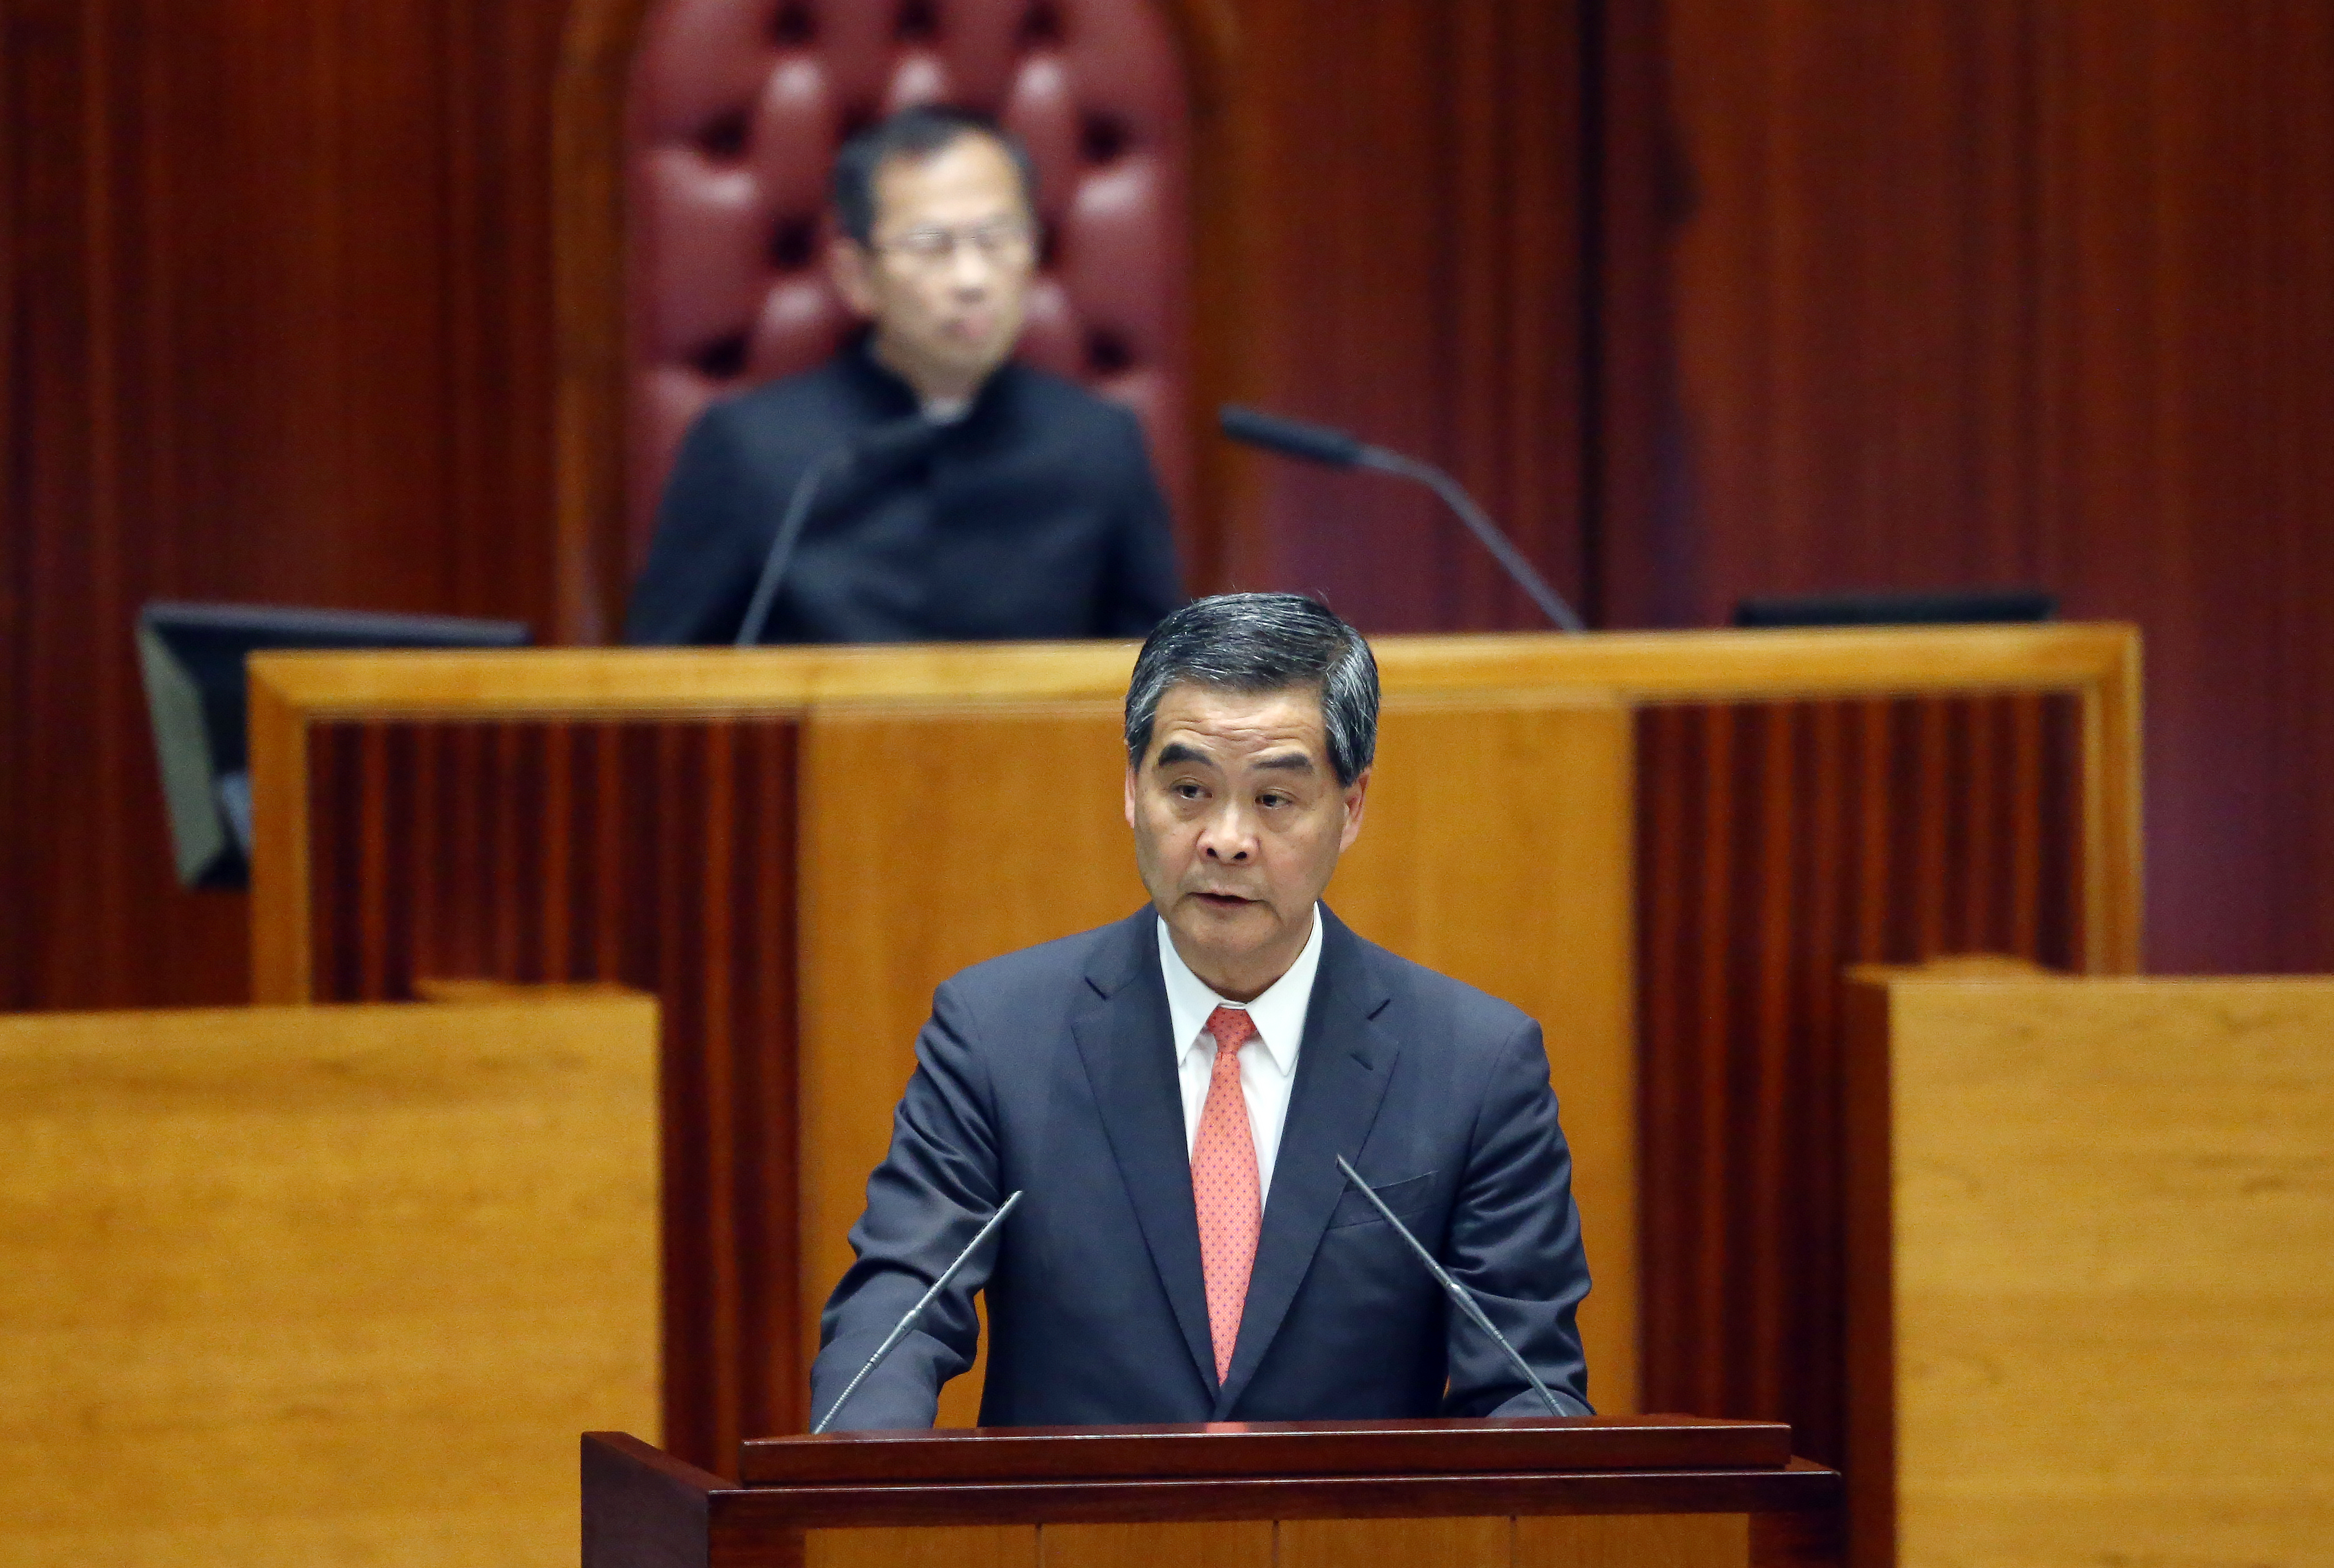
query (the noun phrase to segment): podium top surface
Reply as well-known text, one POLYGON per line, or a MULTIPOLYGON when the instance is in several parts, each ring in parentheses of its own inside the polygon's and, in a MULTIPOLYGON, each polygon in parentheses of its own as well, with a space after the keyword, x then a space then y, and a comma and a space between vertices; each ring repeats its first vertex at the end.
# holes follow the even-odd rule
MULTIPOLYGON (((1131 641, 727 649, 551 649, 480 652, 269 652, 250 660, 256 727, 279 710, 298 719, 400 714, 457 717, 782 713, 821 703, 1121 699, 1137 649, 1131 641)), ((2122 623, 2051 623, 2025 626, 1625 632, 1396 635, 1370 640, 1390 696, 1480 688, 1582 691, 1628 700, 1981 689, 2057 689, 2136 680, 2138 633, 2122 623)))
POLYGON ((1788 1425, 1680 1416, 1619 1418, 1391 1420, 1373 1422, 1220 1423, 1150 1427, 979 1429, 848 1433, 749 1439, 740 1446, 739 1476, 747 1486, 836 1486, 891 1482, 910 1475, 933 1482, 1119 1480, 1133 1478, 1274 1477, 1294 1479, 1329 1477, 1781 1470, 1791 1464, 1788 1425))

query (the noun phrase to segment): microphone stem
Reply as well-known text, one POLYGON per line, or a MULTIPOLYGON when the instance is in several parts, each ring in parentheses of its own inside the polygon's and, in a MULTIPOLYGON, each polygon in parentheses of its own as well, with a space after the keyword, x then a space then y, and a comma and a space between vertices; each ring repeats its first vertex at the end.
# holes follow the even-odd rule
POLYGON ((733 645, 742 648, 758 643, 779 586, 819 488, 829 473, 853 458, 853 449, 847 446, 825 455, 808 468, 795 486, 733 645))
POLYGON ((1537 1393, 1551 1415, 1563 1419, 1567 1414, 1538 1374, 1496 1327, 1467 1288, 1452 1276, 1340 1154, 1336 1161, 1349 1184, 1359 1189, 1408 1246, 1464 1315, 1490 1338, 1537 1393))
POLYGON ((825 1414, 810 1429, 813 1435, 823 1434, 849 1398, 902 1342, 981 1244, 1010 1213, 1023 1194, 1018 1189, 1008 1197, 900 1322, 829 1407, 825 1414))
POLYGON ((1580 618, 1496 526, 1456 481, 1438 467, 1380 447, 1365 446, 1355 461, 1359 465, 1410 478, 1432 488, 1454 512, 1553 624, 1567 632, 1579 633, 1587 630, 1580 618))

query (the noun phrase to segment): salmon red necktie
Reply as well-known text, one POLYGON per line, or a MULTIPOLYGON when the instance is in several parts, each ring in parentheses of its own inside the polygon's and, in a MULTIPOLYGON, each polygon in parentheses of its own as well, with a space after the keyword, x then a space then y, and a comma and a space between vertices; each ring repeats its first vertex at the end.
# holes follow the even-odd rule
POLYGON ((1227 1377, 1237 1339, 1259 1238, 1261 1204, 1257 1154, 1239 1073, 1239 1052, 1259 1034, 1246 1010, 1219 1006, 1205 1024, 1218 1045, 1210 1082, 1192 1147, 1191 1165, 1213 1349, 1220 1384, 1227 1377))

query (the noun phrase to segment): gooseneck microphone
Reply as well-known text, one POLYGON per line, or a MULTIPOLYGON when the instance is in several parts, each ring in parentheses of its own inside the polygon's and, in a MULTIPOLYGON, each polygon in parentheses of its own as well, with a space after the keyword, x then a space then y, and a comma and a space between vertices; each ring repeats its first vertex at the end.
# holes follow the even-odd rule
POLYGON ((1539 1396, 1552 1416, 1562 1418, 1567 1416, 1539 1376, 1487 1316, 1471 1293, 1445 1271, 1340 1153, 1336 1159, 1347 1182, 1358 1188, 1407 1244, 1459 1309, 1493 1341, 1539 1396))
POLYGON ((1569 633, 1587 630, 1577 611, 1555 592, 1451 476, 1425 462, 1364 442, 1349 433, 1327 427, 1286 418, 1239 405, 1226 404, 1220 408, 1220 428, 1230 438, 1287 456, 1334 467, 1364 467, 1408 477, 1432 489, 1487 549, 1551 622, 1569 633))
POLYGON ((984 1241, 998 1227, 1021 1198, 1023 1191, 1017 1189, 1005 1200, 962 1250, 897 1324, 810 1430, 813 1435, 824 1434, 838 1412, 862 1382, 882 1364, 921 1319, 924 1313, 984 1241))
POLYGON ((875 475, 912 457, 933 439, 940 428, 920 413, 866 430, 825 451, 806 467, 791 491, 734 644, 744 648, 758 643, 786 571, 825 480, 841 471, 853 470, 864 475, 875 475))

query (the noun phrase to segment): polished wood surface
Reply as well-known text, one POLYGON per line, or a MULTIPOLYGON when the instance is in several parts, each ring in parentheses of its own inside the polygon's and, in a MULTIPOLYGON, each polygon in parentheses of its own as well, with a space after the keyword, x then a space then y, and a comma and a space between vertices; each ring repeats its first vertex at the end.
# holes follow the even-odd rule
POLYGON ((565 1002, 20 1015, 0 1024, 0 1559, 25 1563, 544 1564, 568 1562, 575 1494, 571 1444, 578 1424, 657 1420, 656 1007, 643 997, 565 1002))
POLYGON ((2056 592, 2067 614, 2137 621, 2149 642, 2150 968, 2175 973, 2334 969, 2334 797, 2309 784, 2329 770, 2329 739, 2307 695, 2334 679, 2334 643, 2312 630, 2334 586, 2334 545, 2319 501, 2334 487, 2334 130, 2323 86, 2334 74, 2334 10, 2309 0, 1661 0, 1660 46, 1677 170, 1665 295, 1676 372, 1667 505, 1603 537, 1617 572, 1608 624, 1714 624, 1749 594, 2032 582, 2056 592))
MULTIPOLYGON (((2137 954, 2136 643, 2124 628, 2065 626, 1984 630, 1383 639, 1387 747, 1381 805, 1332 895, 1365 932, 1529 1006, 1545 1021, 1580 1169, 1596 1288, 1585 1313, 1600 1404, 1792 1419, 1816 1457, 1837 1458, 1843 1418, 1833 972, 1849 958, 1921 959, 1961 943, 2003 947, 2088 970, 2127 968, 2137 954), (1528 792, 1477 796, 1459 781, 1487 767, 1538 765, 1528 792), (1628 1323, 1646 1299, 1664 1315, 1641 1328, 1633 1385, 1628 1323), (1496 908, 1507 914, 1493 940, 1468 936, 1496 908)), ((934 982, 990 951, 1114 917, 1139 902, 1118 825, 1114 708, 1132 654, 1124 646, 269 656, 254 662, 257 984, 265 996, 399 996, 420 980, 625 981, 667 997, 669 1429, 680 1452, 720 1464, 739 1437, 800 1428, 804 1354, 934 982), (1049 767, 1087 803, 1056 829, 1082 848, 1041 876, 1061 904, 987 891, 965 822, 1003 822, 1021 798, 1056 799, 1049 767), (797 1097, 797 1024, 849 1036, 832 1056, 853 1098, 797 1097), (809 951, 854 1001, 848 1015, 795 1000, 798 962, 809 951), (1012 789, 967 791, 922 762, 942 737, 1012 789), (796 1105, 854 1158, 797 1156, 796 1105), (1078 711, 1085 739, 1038 723, 1078 711), (805 1260, 797 1246, 814 1233, 834 1256, 805 1260)), ((950 1395, 950 1419, 970 1419, 971 1379, 950 1395)))
POLYGON ((1034 1532, 1037 1563, 1045 1568, 1135 1568, 1139 1564, 1166 1562, 1194 1564, 1194 1568, 1273 1568, 1282 1526, 1269 1519, 1210 1523, 1163 1523, 1133 1526, 1109 1524, 1044 1525, 1034 1532))
MULTIPOLYGON (((933 986, 971 962, 1114 920, 1143 904, 1121 809, 1124 755, 1116 705, 1090 704, 989 715, 839 707, 815 712, 805 731, 801 1095, 803 1302, 819 1303, 853 1259, 846 1234, 863 1207, 867 1173, 882 1159, 933 986)), ((1326 899, 1361 934, 1502 996, 1545 1022, 1597 1286, 1581 1316, 1600 1409, 1634 1409, 1636 1317, 1626 715, 1618 706, 1421 697, 1391 699, 1382 721, 1378 772, 1361 837, 1341 862, 1326 899)), ((978 1368, 943 1393, 942 1421, 972 1425, 980 1386, 978 1368)), ((816 1315, 803 1314, 804 1355, 815 1351, 816 1315)))
POLYGON ((1752 1557, 1748 1514, 1547 1515, 1532 1517, 1333 1519, 1118 1525, 817 1530, 805 1533, 805 1562, 815 1568, 901 1568, 904 1565, 969 1563, 1009 1568, 1139 1568, 1164 1561, 1202 1568, 1334 1568, 1357 1562, 1391 1562, 1437 1568, 1731 1568, 1767 1561, 1752 1557))
POLYGON ((1764 1563, 1751 1554, 1750 1515, 1717 1513, 1705 1515, 1545 1516, 1515 1519, 1513 1526, 1512 1560, 1518 1568, 1715 1568, 1721 1564, 1764 1563))
POLYGON ((1259 1474, 1287 1477, 1538 1471, 1579 1474, 1613 1471, 1782 1468, 1789 1463, 1792 1434, 1785 1425, 1672 1416, 1580 1419, 1450 1419, 1349 1422, 1238 1422, 1145 1427, 947 1429, 921 1431, 840 1433, 750 1439, 741 1447, 738 1473, 746 1485, 871 1485, 910 1473, 936 1484, 1028 1480, 1098 1481, 1163 1477, 1229 1478, 1259 1474))
POLYGON ((1430 1519, 1286 1521, 1274 1526, 1273 1550, 1265 1560, 1279 1568, 1333 1568, 1354 1562, 1393 1562, 1452 1568, 1533 1561, 1515 1554, 1515 1521, 1494 1516, 1465 1519, 1430 1519))
POLYGON ((796 1457, 865 1445, 883 1454, 834 1462, 829 1470, 871 1479, 734 1486, 619 1433, 585 1434, 583 1454, 585 1568, 813 1561, 835 1563, 943 1560, 959 1552, 983 1561, 1110 1563, 1172 1560, 1272 1564, 1380 1559, 1479 1564, 1715 1565, 1832 1563, 1839 1477, 1799 1458, 1736 1468, 1723 1426, 1706 1424, 1667 1451, 1691 1468, 1633 1467, 1622 1450, 1645 1457, 1632 1424, 1580 1421, 1492 1423, 1493 1445, 1441 1451, 1478 1423, 1391 1423, 1341 1439, 1328 1422, 1301 1431, 1358 1466, 1349 1473, 1304 1458, 1290 1474, 1263 1457, 1301 1429, 1232 1425, 1150 1433, 1014 1431, 799 1438, 790 1448, 796 1457), (996 1479, 927 1475, 910 1453, 969 1453, 1003 1442, 1059 1451, 1062 1462, 1031 1470, 995 1465, 996 1479), (1573 1472, 1518 1460, 1514 1447, 1531 1431, 1593 1467, 1573 1472), (1079 1448, 1138 1451, 1164 1445, 1150 1469, 1124 1475, 1083 1462, 1079 1448), (1226 1461, 1212 1450, 1237 1446, 1248 1459, 1226 1461))
POLYGON ((1972 1563, 2050 1565, 2173 1558, 2225 1563, 2326 1561, 2334 1522, 2323 1414, 2334 1394, 2334 1189, 2325 1154, 2334 1144, 2334 981, 2011 978, 1866 970, 1855 981, 1850 1093, 1871 1107, 1849 1176, 1867 1196, 1850 1237, 1860 1292, 1850 1330, 1864 1352, 1851 1470, 1859 1563, 1913 1565, 1972 1563))

